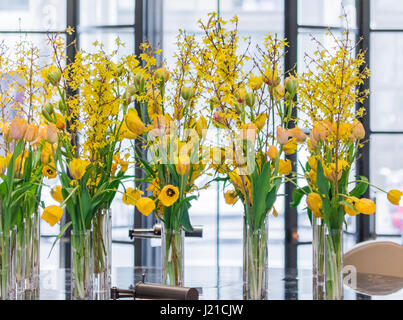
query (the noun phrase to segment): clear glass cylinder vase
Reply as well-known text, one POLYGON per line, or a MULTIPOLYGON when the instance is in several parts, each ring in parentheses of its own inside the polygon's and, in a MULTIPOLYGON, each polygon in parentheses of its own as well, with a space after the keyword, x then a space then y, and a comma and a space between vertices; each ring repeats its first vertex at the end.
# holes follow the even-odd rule
POLYGON ((252 228, 246 221, 246 238, 244 251, 246 252, 246 271, 246 284, 243 288, 247 290, 244 294, 248 300, 263 300, 267 299, 268 266, 268 248, 267 244, 268 236, 268 219, 266 215, 265 220, 260 228, 252 228))
POLYGON ((184 231, 180 228, 167 228, 164 223, 162 223, 161 238, 161 250, 162 272, 162 283, 165 285, 179 286, 183 286, 184 282, 184 231))
POLYGON ((325 225, 324 220, 320 218, 312 217, 312 243, 313 273, 313 300, 324 300, 325 278, 325 225))
POLYGON ((16 242, 16 230, 11 230, 7 232, 0 232, 0 300, 15 300, 15 278, 16 280, 15 271, 15 256, 12 249, 16 242))
POLYGON ((35 211, 27 221, 26 225, 25 242, 25 260, 25 273, 26 277, 25 282, 25 295, 26 299, 31 300, 35 300, 39 298, 39 290, 40 262, 40 254, 39 250, 40 236, 40 216, 38 211, 35 211))
POLYGON ((325 243, 325 258, 326 292, 326 296, 327 300, 339 300, 343 299, 343 228, 342 227, 333 229, 329 228, 326 228, 325 233, 326 242, 325 243))
POLYGON ((92 229, 91 238, 93 253, 93 270, 93 298, 96 300, 110 300, 111 278, 111 265, 112 233, 111 209, 100 209, 97 213, 92 222, 92 229))
POLYGON ((72 230, 71 237, 71 255, 72 259, 71 280, 71 284, 72 300, 92 300, 93 298, 92 282, 93 282, 92 276, 93 272, 93 258, 91 244, 91 230, 74 233, 72 230))
POLYGON ((12 247, 15 258, 15 272, 16 290, 15 292, 17 300, 25 300, 25 280, 26 276, 25 263, 26 259, 25 255, 26 241, 25 237, 27 225, 27 222, 24 218, 20 223, 15 230, 16 234, 15 240, 16 238, 15 246, 12 247))

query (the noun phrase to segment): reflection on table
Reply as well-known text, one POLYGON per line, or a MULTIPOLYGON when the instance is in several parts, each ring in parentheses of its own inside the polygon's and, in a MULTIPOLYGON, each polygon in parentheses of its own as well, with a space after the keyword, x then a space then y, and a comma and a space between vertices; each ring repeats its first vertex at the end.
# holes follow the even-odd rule
MULTIPOLYGON (((242 300, 242 267, 186 267, 185 272, 185 287, 194 287, 200 292, 200 299, 206 300, 242 300)), ((312 271, 307 269, 289 270, 277 268, 269 268, 268 295, 269 300, 313 300, 312 271)), ((386 277, 378 275, 358 274, 356 290, 344 285, 344 299, 348 300, 367 299, 403 299, 403 278, 386 277)), ((61 300, 70 299, 70 269, 48 269, 41 272, 40 300, 61 300)), ((112 270, 112 285, 122 289, 127 289, 141 280, 145 272, 145 282, 156 283, 161 283, 161 269, 150 267, 117 267, 112 270)))

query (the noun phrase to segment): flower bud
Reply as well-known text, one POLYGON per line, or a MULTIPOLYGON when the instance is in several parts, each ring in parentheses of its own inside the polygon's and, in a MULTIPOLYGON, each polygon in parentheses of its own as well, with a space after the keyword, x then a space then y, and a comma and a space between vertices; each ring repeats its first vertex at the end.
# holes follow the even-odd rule
POLYGON ((365 130, 361 122, 357 120, 352 124, 351 129, 352 136, 356 139, 361 140, 365 138, 365 130))
POLYGON ((160 68, 156 70, 155 71, 155 77, 161 81, 165 82, 164 83, 168 81, 169 79, 170 74, 169 73, 165 68, 160 68))
POLYGON ((55 121, 54 114, 54 108, 52 104, 51 103, 47 103, 43 106, 42 110, 42 114, 46 120, 52 123, 56 122, 55 121))
POLYGON ((204 130, 207 130, 207 121, 202 115, 196 122, 195 128, 200 138, 201 136, 202 138, 204 130))
POLYGON ((192 88, 187 87, 183 87, 181 93, 182 98, 186 101, 190 100, 193 96, 195 92, 194 91, 192 88))
POLYGON ((49 70, 48 76, 48 80, 52 85, 57 86, 61 78, 61 71, 59 69, 55 68, 50 71, 49 70))
POLYGON ((298 82, 296 78, 292 76, 290 76, 285 79, 285 85, 287 92, 289 92, 292 97, 296 94, 297 90, 297 88, 298 82))
POLYGON ((252 108, 254 105, 256 101, 256 98, 253 92, 250 92, 245 95, 245 100, 247 105, 252 108))
POLYGON ((244 103, 245 103, 245 99, 246 93, 245 89, 241 88, 240 88, 236 91, 235 95, 237 99, 237 102, 241 104, 244 103))

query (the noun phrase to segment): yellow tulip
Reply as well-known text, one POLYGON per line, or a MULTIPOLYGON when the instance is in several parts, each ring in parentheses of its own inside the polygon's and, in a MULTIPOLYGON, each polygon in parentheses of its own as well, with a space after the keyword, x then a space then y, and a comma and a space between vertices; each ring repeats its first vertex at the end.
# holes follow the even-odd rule
POLYGON ((165 186, 164 186, 159 195, 158 198, 162 203, 165 207, 169 207, 175 203, 178 199, 179 195, 179 191, 178 188, 172 185, 167 185, 165 186))
POLYGON ((61 207, 53 205, 54 206, 50 206, 44 209, 44 211, 41 217, 44 221, 48 222, 50 226, 54 226, 62 217, 63 213, 63 209, 61 207))
POLYGON ((197 132, 199 136, 200 137, 201 137, 205 135, 205 130, 207 130, 207 121, 202 115, 196 122, 196 123, 195 127, 197 132))
POLYGON ((50 179, 56 178, 57 176, 56 170, 54 168, 54 163, 52 166, 46 165, 44 166, 42 170, 42 174, 50 179))
POLYGON ((274 146, 270 146, 267 152, 267 155, 272 161, 276 159, 279 155, 279 153, 276 147, 274 146))
POLYGON ((323 206, 323 202, 321 196, 317 193, 311 193, 307 196, 306 201, 308 207, 316 218, 323 218, 323 216, 321 212, 323 206))
POLYGON ((77 158, 76 158, 72 160, 69 167, 70 171, 70 173, 73 178, 78 180, 82 178, 85 173, 86 169, 89 164, 89 161, 87 161, 77 158))
POLYGON ((24 119, 15 117, 15 118, 12 119, 10 126, 9 132, 9 136, 10 138, 15 140, 19 140, 23 138, 27 129, 28 125, 27 121, 24 119))
POLYGON ((315 171, 317 171, 317 164, 318 160, 319 160, 317 156, 312 156, 308 159, 308 163, 311 169, 315 171))
POLYGON ((392 190, 388 192, 387 197, 390 202, 395 205, 399 205, 402 195, 403 197, 403 192, 402 192, 398 190, 392 190))
POLYGON ((238 199, 237 194, 238 193, 234 190, 227 190, 224 195, 225 201, 227 204, 232 205, 236 203, 238 199))
POLYGON ((25 133, 25 135, 24 137, 27 142, 32 142, 36 140, 38 135, 39 127, 34 124, 29 124, 25 133))
POLYGON ((278 170, 279 174, 282 174, 287 175, 291 173, 292 169, 292 165, 290 160, 288 159, 284 161, 285 160, 280 159, 279 161, 279 165, 278 170))
POLYGON ((157 79, 161 81, 166 82, 169 80, 169 75, 170 77, 169 71, 168 71, 164 68, 158 68, 160 69, 156 69, 154 74, 157 79))
POLYGON ((125 121, 123 121, 119 131, 119 133, 118 137, 119 141, 122 141, 124 139, 130 139, 128 140, 136 139, 137 137, 137 135, 129 130, 126 125, 125 121))
POLYGON ((6 123, 3 123, 2 127, 2 131, 4 139, 7 141, 9 140, 9 137, 10 125, 7 121, 6 123))
POLYGON ((60 203, 63 202, 62 189, 62 187, 60 186, 54 186, 51 190, 50 192, 53 199, 60 203))
POLYGON ((279 85, 281 81, 281 80, 276 69, 273 72, 273 70, 269 65, 269 68, 265 70, 264 74, 263 75, 263 80, 267 85, 271 87, 275 87, 279 85))
POLYGON ((138 210, 145 216, 148 216, 154 209, 155 211, 155 204, 153 200, 147 197, 143 197, 137 200, 135 205, 138 210))
POLYGON ((293 154, 296 152, 298 144, 296 139, 294 138, 293 138, 289 140, 283 147, 284 152, 288 155, 293 154))
MULTIPOLYGON (((349 215, 351 216, 355 216, 360 213, 354 210, 350 207, 347 205, 345 205, 344 208, 345 212, 349 215)), ((359 201, 359 199, 353 196, 347 199, 348 204, 349 202, 357 211, 356 206, 356 205, 359 201)))
POLYGON ((66 127, 66 122, 64 116, 63 116, 60 114, 56 114, 56 119, 57 117, 56 123, 56 127, 61 130, 64 130, 66 127))
POLYGON ((127 188, 126 191, 123 196, 122 201, 127 205, 135 205, 136 203, 141 197, 144 193, 143 191, 136 189, 131 188, 127 188))
POLYGON ((267 114, 265 113, 259 113, 261 114, 257 115, 255 122, 256 126, 259 130, 262 130, 266 123, 267 118, 267 114))
POLYGON ((306 140, 307 136, 306 135, 300 128, 296 127, 295 128, 289 129, 288 132, 289 132, 289 136, 294 138, 298 141, 296 142, 302 143, 306 140))
POLYGON ((137 135, 139 135, 143 134, 146 129, 146 128, 144 124, 138 115, 136 110, 132 108, 131 107, 125 117, 125 122, 128 129, 133 133, 137 135))
POLYGON ((235 95, 237 98, 237 102, 243 104, 241 103, 245 103, 246 90, 244 88, 240 88, 236 90, 235 95))
POLYGON ((262 87, 263 83, 263 78, 261 76, 257 76, 251 75, 249 79, 249 86, 251 90, 258 90, 262 87))
POLYGON ((370 215, 376 212, 376 205, 372 200, 364 198, 362 198, 356 203, 355 207, 358 212, 366 215, 370 215))
POLYGON ((54 144, 58 142, 58 130, 56 125, 52 123, 50 123, 47 128, 46 139, 49 143, 54 144))
POLYGON ((256 139, 257 129, 256 125, 253 123, 242 124, 242 130, 241 135, 242 139, 247 140, 253 143, 256 139))
POLYGON ((190 158, 187 156, 181 155, 183 156, 176 157, 175 160, 175 164, 176 170, 179 175, 183 175, 187 174, 190 170, 190 158))
POLYGON ((288 141, 289 134, 287 129, 285 129, 281 127, 277 127, 277 132, 276 130, 277 135, 276 135, 278 143, 282 145, 285 145, 288 141))
POLYGON ((0 175, 3 175, 5 172, 8 165, 8 162, 6 158, 2 156, 0 156, 0 175))

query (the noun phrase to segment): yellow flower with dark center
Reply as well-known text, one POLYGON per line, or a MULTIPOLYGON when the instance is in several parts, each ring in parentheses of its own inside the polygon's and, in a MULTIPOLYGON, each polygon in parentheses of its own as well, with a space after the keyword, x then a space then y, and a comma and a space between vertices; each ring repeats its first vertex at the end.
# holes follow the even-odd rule
POLYGON ((289 159, 285 160, 280 159, 279 161, 279 165, 278 170, 279 174, 282 174, 287 175, 291 173, 292 169, 292 165, 290 160, 289 159))
POLYGON ((395 205, 399 205, 402 195, 403 197, 403 192, 402 192, 398 190, 392 190, 388 192, 387 197, 390 202, 395 205))
POLYGON ((62 187, 60 186, 54 186, 51 190, 50 192, 53 199, 60 203, 63 202, 62 189, 62 187))
POLYGON ((51 165, 45 165, 42 170, 42 174, 50 179, 56 178, 57 176, 56 169, 55 171, 54 165, 50 166, 51 165))
POLYGON ((237 194, 238 193, 234 190, 227 190, 224 195, 225 201, 227 204, 232 205, 236 203, 238 199, 237 194))
POLYGON ((147 197, 143 197, 137 200, 135 205, 138 210, 144 215, 147 216, 156 208, 155 204, 153 200, 147 197))
POLYGON ((172 185, 166 185, 161 191, 158 197, 158 198, 162 203, 165 207, 169 207, 175 203, 178 199, 179 195, 179 191, 178 188, 172 185))
POLYGON ((296 138, 293 138, 289 140, 288 141, 283 147, 284 152, 288 155, 294 154, 296 152, 298 144, 296 138))
POLYGON ((53 205, 54 206, 50 206, 44 209, 44 211, 41 217, 44 221, 48 222, 50 226, 54 226, 62 217, 63 213, 63 209, 61 207, 53 205))
POLYGON ((82 178, 85 173, 86 169, 89 164, 89 161, 83 160, 79 158, 74 158, 71 162, 69 167, 71 176, 75 179, 78 180, 82 178))
POLYGON ((136 189, 131 188, 127 188, 126 191, 123 196, 122 201, 127 205, 135 205, 136 203, 141 197, 144 193, 143 191, 136 189))
POLYGON ((376 212, 376 204, 372 200, 364 198, 362 198, 356 203, 355 207, 358 212, 366 215, 370 215, 376 212))
POLYGON ((308 206, 308 208, 312 211, 313 215, 317 218, 323 218, 323 216, 321 212, 323 206, 323 202, 321 196, 317 193, 310 193, 307 197, 306 202, 308 206))

